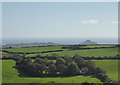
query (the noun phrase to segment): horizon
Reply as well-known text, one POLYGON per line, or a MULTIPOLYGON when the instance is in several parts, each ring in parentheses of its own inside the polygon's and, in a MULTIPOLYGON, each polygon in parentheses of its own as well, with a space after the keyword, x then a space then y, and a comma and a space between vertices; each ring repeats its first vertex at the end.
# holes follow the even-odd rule
POLYGON ((19 38, 16 38, 12 39, 2 39, 2 44, 14 44, 29 43, 48 43, 49 42, 61 44, 77 44, 87 40, 90 40, 96 42, 100 44, 118 44, 118 38, 23 38, 17 39, 19 38))

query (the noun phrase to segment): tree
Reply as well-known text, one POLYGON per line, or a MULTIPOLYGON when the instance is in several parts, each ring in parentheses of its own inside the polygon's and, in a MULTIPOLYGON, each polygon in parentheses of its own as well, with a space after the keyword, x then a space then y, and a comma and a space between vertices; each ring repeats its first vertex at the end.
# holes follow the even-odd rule
POLYGON ((96 75, 96 67, 94 66, 88 66, 88 72, 86 73, 96 75))
POLYGON ((37 57, 41 57, 41 55, 37 54, 39 55, 34 56, 37 57))
POLYGON ((31 62, 30 62, 26 64, 24 68, 24 71, 30 74, 30 75, 35 76, 37 73, 35 64, 31 62))
POLYGON ((66 61, 62 58, 57 58, 56 63, 56 65, 65 64, 66 64, 66 61))
POLYGON ((26 63, 31 63, 32 61, 32 59, 28 57, 26 60, 26 63))
POLYGON ((80 55, 76 54, 73 56, 74 61, 77 63, 79 63, 80 60, 84 60, 80 55))
POLYGON ((87 67, 88 67, 88 74, 94 74, 95 76, 96 72, 96 67, 94 63, 91 61, 89 60, 85 62, 84 66, 87 67))
POLYGON ((16 67, 21 69, 24 70, 25 70, 26 65, 27 63, 26 59, 23 59, 19 61, 16 61, 16 67))
POLYGON ((98 67, 96 69, 96 74, 102 73, 105 74, 105 71, 98 67))
POLYGON ((57 67, 57 72, 60 72, 60 74, 64 74, 66 71, 67 70, 67 66, 63 64, 59 64, 57 67))
POLYGON ((74 60, 77 64, 79 68, 81 68, 85 65, 85 61, 81 56, 76 54, 73 58, 74 60))
POLYGON ((90 67, 88 66, 94 66, 95 68, 95 63, 93 61, 88 60, 87 62, 86 60, 84 66, 90 67))
POLYGON ((43 74, 43 71, 46 71, 47 67, 45 66, 47 65, 41 64, 36 63, 35 66, 36 64, 36 69, 39 73, 40 71, 40 74, 43 74))
POLYGON ((108 82, 110 79, 106 74, 100 73, 99 72, 98 77, 102 82, 108 82))
POLYGON ((73 61, 73 59, 72 58, 68 56, 64 56, 64 61, 65 59, 66 63, 72 63, 73 61))
POLYGON ((56 73, 56 66, 54 64, 50 64, 48 68, 49 73, 54 74, 56 73))
POLYGON ((71 63, 68 67, 67 70, 67 74, 74 75, 76 75, 80 73, 80 69, 79 68, 75 63, 71 63))
POLYGON ((43 60, 45 59, 37 58, 36 58, 34 62, 34 63, 45 64, 47 63, 43 60))
POLYGON ((49 60, 46 64, 46 66, 48 66, 52 64, 56 64, 55 63, 53 60, 49 60))
POLYGON ((20 60, 24 59, 25 56, 18 54, 13 54, 9 56, 11 58, 17 61, 22 61, 20 60))

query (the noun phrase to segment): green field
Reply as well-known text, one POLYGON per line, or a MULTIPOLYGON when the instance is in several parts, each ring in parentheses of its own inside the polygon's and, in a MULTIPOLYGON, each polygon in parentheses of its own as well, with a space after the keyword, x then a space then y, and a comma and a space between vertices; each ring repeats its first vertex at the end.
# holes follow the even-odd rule
MULTIPOLYGON (((51 54, 55 53, 61 56, 67 55, 70 56, 75 56, 73 55, 78 54, 85 57, 86 56, 92 57, 90 56, 99 57, 110 56, 114 56, 118 54, 118 48, 106 48, 104 49, 93 49, 79 50, 73 50, 69 51, 71 50, 66 50, 61 52, 57 52, 45 53, 38 53, 43 56, 47 55, 51 55, 51 54)), ((28 54, 30 55, 26 55, 29 56, 34 56, 37 54, 28 54)))
MULTIPOLYGON (((12 52, 37 52, 48 51, 61 50, 62 50, 61 47, 63 46, 50 46, 48 47, 35 47, 21 48, 16 48, 4 49, 5 50, 12 52)), ((65 50, 67 49, 62 49, 65 50)))
POLYGON ((55 77, 49 78, 51 77, 46 78, 42 78, 28 77, 21 77, 17 76, 19 75, 18 71, 14 68, 11 68, 15 65, 15 61, 11 60, 4 60, 2 61, 3 65, 3 69, 2 70, 3 74, 2 72, 3 76, 2 74, 3 78, 3 83, 48 83, 52 81, 56 82, 57 83, 80 83, 85 82, 96 83, 100 83, 100 81, 99 80, 95 78, 91 78, 90 76, 85 76, 87 77, 81 76, 67 77, 55 77))
MULTIPOLYGON (((11 67, 15 66, 15 61, 11 60, 1 60, 0 61, 2 61, 3 66, 2 73, 3 79, 3 83, 47 83, 51 82, 62 83, 80 83, 84 82, 95 83, 100 83, 100 80, 99 80, 95 78, 93 78, 89 76, 82 76, 66 77, 49 77, 45 78, 44 76, 44 78, 36 77, 38 78, 34 77, 21 77, 17 75, 21 75, 25 76, 25 74, 23 73, 18 74, 20 73, 14 68, 11 67)), ((90 49, 80 50, 76 50, 62 49, 65 51, 58 52, 42 53, 38 53, 43 56, 48 55, 53 55, 51 54, 55 53, 61 56, 67 55, 71 57, 75 55, 76 54, 78 54, 85 57, 87 56, 92 57, 92 56, 97 57, 114 56, 118 54, 118 48, 103 48, 99 49, 90 49)), ((114 80, 118 80, 118 60, 94 60, 94 61, 98 67, 100 67, 105 70, 107 74, 110 78, 114 80)), ((21 48, 17 48, 5 49, 3 50, 7 50, 11 52, 39 52, 46 51, 61 50, 61 47, 63 46, 52 46, 50 47, 35 47, 21 48)), ((106 47, 104 46, 109 47, 113 45, 89 45, 84 47, 98 47, 102 46, 100 47, 106 47)), ((29 55, 25 55, 28 56, 34 56, 38 54, 27 54, 29 55)), ((2 54, 5 55, 10 55, 8 54, 3 52, 2 54)))
MULTIPOLYGON (((55 77, 49 78, 51 77, 46 78, 42 78, 28 77, 21 77, 17 76, 19 75, 18 71, 14 68, 11 68, 15 65, 15 61, 11 60, 3 60, 2 62, 3 64, 3 68, 2 70, 3 74, 2 72, 3 76, 3 83, 47 83, 53 81, 57 83, 76 83, 89 82, 96 83, 100 83, 100 81, 99 80, 95 78, 91 78, 90 76, 84 76, 86 77, 82 76, 66 77, 55 77)), ((98 67, 100 67, 106 71, 108 76, 112 79, 114 80, 118 80, 118 60, 94 60, 94 61, 98 67)), ((22 75, 24 75, 23 73, 22 75)))
POLYGON ((118 66, 118 60, 94 60, 95 64, 99 67, 105 70, 108 76, 113 80, 118 80, 118 71, 119 73, 118 66))
POLYGON ((101 47, 111 47, 116 45, 88 45, 87 46, 83 46, 84 48, 88 48, 101 47))
MULTIPOLYGON (((88 49, 80 50, 76 50, 62 49, 63 46, 52 46, 48 47, 35 47, 21 48, 17 48, 3 49, 11 52, 30 52, 28 53, 33 52, 39 52, 48 51, 61 50, 65 50, 60 52, 55 52, 43 53, 31 54, 25 55, 28 56, 34 56, 38 54, 43 55, 41 56, 50 55, 54 53, 55 53, 61 56, 67 55, 72 57, 73 56, 76 54, 78 54, 82 56, 87 56, 92 57, 90 56, 98 57, 113 56, 117 55, 118 53, 118 48, 108 48, 94 49, 88 49)), ((90 48, 95 47, 110 47, 115 45, 88 45, 86 46, 82 46, 85 47, 92 47, 90 48)))

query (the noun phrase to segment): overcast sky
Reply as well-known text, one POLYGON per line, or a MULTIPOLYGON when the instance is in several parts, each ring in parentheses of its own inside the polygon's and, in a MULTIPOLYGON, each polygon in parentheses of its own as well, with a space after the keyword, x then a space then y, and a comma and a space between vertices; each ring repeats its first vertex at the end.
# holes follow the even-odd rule
POLYGON ((118 3, 116 2, 74 2, 76 3, 72 2, 47 2, 20 2, 16 3, 14 2, 10 2, 8 3, 3 3, 2 7, 3 21, 2 19, 3 31, 3 38, 81 38, 88 37, 92 38, 109 37, 117 37, 118 35, 118 26, 117 28, 118 21, 117 23, 118 17, 118 3))

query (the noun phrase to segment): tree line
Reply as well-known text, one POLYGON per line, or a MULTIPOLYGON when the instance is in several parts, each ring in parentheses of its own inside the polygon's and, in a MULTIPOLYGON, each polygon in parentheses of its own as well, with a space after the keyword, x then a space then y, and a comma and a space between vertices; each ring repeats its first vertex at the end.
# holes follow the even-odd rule
POLYGON ((120 47, 119 45, 112 46, 108 47, 93 47, 89 48, 91 47, 85 47, 85 48, 82 46, 88 46, 86 45, 67 45, 69 46, 65 46, 61 48, 64 49, 74 50, 78 50, 91 49, 96 49, 109 48, 113 48, 120 47))
MULTIPOLYGON (((114 60, 112 59, 120 59, 120 55, 118 54, 114 56, 106 56, 102 57, 98 56, 99 57, 91 56, 92 57, 86 56, 80 56, 85 60, 99 60, 110 59, 114 60)), ((42 56, 38 54, 29 58, 34 59, 37 57, 42 58, 42 59, 47 58, 51 60, 55 59, 59 57, 63 58, 66 57, 71 57, 67 55, 61 56, 57 55, 59 54, 54 53, 50 55, 48 55, 42 56)), ((1 59, 11 59, 15 60, 15 59, 20 57, 18 56, 22 56, 23 57, 24 55, 25 60, 27 58, 26 56, 25 58, 26 54, 10 54, 8 55, 3 55, 1 59)), ((74 57, 73 55, 72 58, 74 57)))
POLYGON ((48 51, 36 52, 11 52, 6 50, 2 50, 2 52, 5 52, 11 54, 34 54, 39 53, 43 53, 56 52, 60 52, 65 50, 58 50, 48 51))

